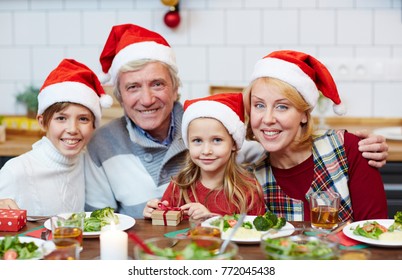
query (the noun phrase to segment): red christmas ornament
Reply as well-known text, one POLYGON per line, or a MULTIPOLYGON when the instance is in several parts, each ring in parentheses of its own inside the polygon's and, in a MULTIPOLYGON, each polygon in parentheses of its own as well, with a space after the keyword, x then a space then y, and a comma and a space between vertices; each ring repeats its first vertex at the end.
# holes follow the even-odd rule
POLYGON ((181 20, 179 12, 176 10, 174 11, 170 11, 166 13, 164 17, 164 21, 167 26, 171 28, 174 28, 178 26, 181 20))

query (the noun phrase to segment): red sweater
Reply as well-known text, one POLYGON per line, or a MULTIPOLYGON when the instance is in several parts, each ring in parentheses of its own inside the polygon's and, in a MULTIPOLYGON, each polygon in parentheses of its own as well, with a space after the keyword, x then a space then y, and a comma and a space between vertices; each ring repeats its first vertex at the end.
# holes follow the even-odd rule
MULTIPOLYGON (((345 151, 348 160, 349 168, 348 172, 349 176, 349 182, 348 182, 353 212, 353 217, 355 221, 370 219, 384 219, 388 218, 386 196, 381 176, 379 170, 368 165, 368 161, 362 155, 358 148, 359 137, 345 131, 344 142, 345 151)), ((310 221, 310 211, 309 202, 306 200, 305 195, 309 188, 313 180, 314 164, 312 156, 300 164, 290 169, 281 169, 272 167, 273 174, 278 184, 287 195, 295 199, 304 201, 304 220, 310 221), (294 186, 297 181, 297 187, 294 186)))
MULTIPOLYGON (((211 213, 215 213, 221 215, 230 215, 240 212, 235 209, 233 204, 226 198, 222 190, 212 190, 207 188, 198 180, 196 187, 196 194, 199 202, 205 206, 211 213)), ((162 201, 167 200, 170 206, 177 206, 181 206, 185 204, 182 198, 182 202, 178 205, 179 197, 179 188, 175 187, 175 192, 173 193, 173 185, 172 181, 167 188, 162 198, 162 201)), ((257 193, 253 207, 247 214, 250 215, 263 215, 265 212, 265 204, 263 200, 258 199, 257 193)), ((195 199, 191 191, 189 191, 189 197, 192 202, 195 202, 195 199)), ((248 201, 247 205, 250 205, 250 195, 247 201, 248 201)))

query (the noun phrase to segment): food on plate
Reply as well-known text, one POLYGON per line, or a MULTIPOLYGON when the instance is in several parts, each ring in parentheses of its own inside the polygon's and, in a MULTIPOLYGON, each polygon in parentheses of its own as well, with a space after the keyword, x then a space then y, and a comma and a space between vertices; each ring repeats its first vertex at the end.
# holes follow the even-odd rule
POLYGON ((395 215, 394 216, 394 222, 388 229, 388 231, 392 232, 397 230, 398 231, 402 231, 402 211, 397 211, 395 215))
POLYGON ((392 231, 388 231, 386 232, 385 232, 379 236, 379 240, 381 241, 392 242, 402 242, 402 231, 396 231, 390 232, 392 231))
POLYGON ((352 232, 356 235, 364 236, 365 237, 378 240, 380 235, 387 231, 387 228, 375 221, 368 221, 364 223, 362 227, 359 224, 352 232))
MULTIPOLYGON (((247 239, 259 239, 262 233, 270 229, 280 229, 286 225, 286 219, 282 217, 278 217, 272 212, 268 211, 263 215, 253 217, 255 218, 251 221, 245 221, 235 234, 234 238, 247 239)), ((240 214, 234 214, 232 215, 227 215, 223 216, 223 225, 222 223, 222 219, 216 219, 210 222, 211 225, 220 228, 222 231, 222 238, 226 238, 230 233, 233 227, 237 224, 240 214)))
POLYGON ((314 260, 333 259, 337 258, 338 250, 337 244, 321 238, 303 235, 292 236, 275 238, 266 238, 261 243, 261 247, 268 259, 278 260, 287 259, 301 259, 314 260))
POLYGON ((277 229, 279 229, 283 227, 286 223, 286 219, 282 217, 278 217, 273 213, 269 211, 268 211, 263 215, 258 216, 254 219, 253 224, 257 231, 265 231, 272 228, 277 229))
POLYGON ((90 232, 99 231, 100 231, 102 227, 113 224, 115 225, 119 223, 119 217, 114 213, 114 209, 110 207, 107 207, 93 211, 89 217, 84 219, 84 231, 90 232))
MULTIPOLYGON (((114 209, 110 207, 104 207, 106 208, 98 209, 96 210, 91 213, 89 217, 85 217, 84 220, 84 232, 94 232, 101 231, 101 228, 108 225, 112 224, 119 224, 119 216, 114 213, 114 209)), ((76 219, 77 215, 81 215, 83 213, 74 213, 66 220, 72 219, 76 219)))
POLYGON ((366 221, 361 228, 359 224, 353 231, 354 235, 358 235, 373 239, 387 241, 398 241, 402 240, 401 236, 402 234, 402 211, 398 211, 394 216, 394 223, 387 228, 376 221, 366 221))
MULTIPOLYGON (((260 239, 262 234, 262 232, 254 229, 244 228, 245 227, 240 227, 234 235, 236 239, 241 239, 245 240, 250 239, 260 239)), ((233 229, 231 228, 222 234, 222 236, 225 240, 230 234, 233 229)))
POLYGON ((0 259, 8 260, 19 259, 31 259, 40 257, 41 253, 38 250, 39 247, 33 242, 20 242, 19 236, 5 236, 4 239, 0 240, 0 259))

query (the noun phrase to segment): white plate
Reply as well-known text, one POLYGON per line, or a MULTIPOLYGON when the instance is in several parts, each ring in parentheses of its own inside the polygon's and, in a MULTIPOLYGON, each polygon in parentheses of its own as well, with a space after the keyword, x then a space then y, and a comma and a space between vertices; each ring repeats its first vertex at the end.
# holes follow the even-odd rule
POLYGON ((402 128, 401 126, 399 127, 389 127, 381 128, 373 130, 373 133, 376 134, 384 136, 386 139, 393 140, 402 140, 402 128))
MULTIPOLYGON (((46 241, 41 239, 32 237, 18 236, 19 239, 21 243, 25 243, 34 242, 38 247, 37 252, 41 253, 40 254, 37 258, 32 258, 29 260, 35 260, 44 258, 43 257, 43 253, 42 246, 46 241)), ((0 240, 3 240, 4 238, 5 237, 0 237, 0 240)))
POLYGON ((354 234, 353 231, 359 224, 361 228, 365 222, 371 222, 375 221, 379 223, 381 225, 386 227, 387 228, 393 224, 395 220, 391 219, 375 219, 373 220, 367 220, 355 222, 347 226, 343 229, 343 233, 348 237, 357 241, 372 245, 384 247, 401 247, 402 245, 402 241, 394 242, 396 241, 389 241, 377 240, 354 234))
MULTIPOLYGON (((258 237, 254 236, 247 238, 243 237, 243 238, 236 237, 236 235, 232 238, 232 242, 233 241, 240 244, 253 244, 260 243, 261 241, 261 236, 269 231, 261 231, 258 233, 261 233, 258 237)), ((287 222, 284 227, 283 227, 279 230, 271 235, 269 233, 266 235, 270 235, 271 238, 286 236, 291 235, 294 231, 295 230, 293 225, 287 222)), ((210 223, 221 217, 217 216, 209 219, 203 222, 201 225, 207 227, 215 227, 210 223)), ((244 220, 244 223, 248 221, 252 223, 253 221, 257 216, 247 215, 244 220)), ((225 235, 223 232, 222 237, 222 239, 225 239, 225 235)), ((255 231, 255 229, 252 230, 255 231)))
MULTIPOLYGON (((116 229, 123 230, 129 229, 135 225, 135 219, 129 216, 122 214, 116 213, 116 214, 119 218, 119 224, 116 225, 116 229)), ((83 235, 84 238, 97 237, 99 236, 101 232, 100 231, 92 232, 85 232, 84 230, 83 235)), ((45 221, 44 225, 47 229, 51 230, 51 223, 50 219, 49 219, 45 221)), ((70 217, 72 213, 67 213, 58 215, 59 216, 66 218, 70 217)), ((86 217, 90 217, 90 216, 92 212, 86 212, 86 217)))

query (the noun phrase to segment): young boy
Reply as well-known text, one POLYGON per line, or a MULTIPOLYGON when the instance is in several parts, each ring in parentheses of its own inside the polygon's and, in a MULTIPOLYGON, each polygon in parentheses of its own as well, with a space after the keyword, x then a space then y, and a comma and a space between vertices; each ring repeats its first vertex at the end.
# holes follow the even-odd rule
POLYGON ((64 59, 48 76, 39 92, 38 99, 38 111, 37 120, 45 135, 42 139, 33 144, 32 150, 8 161, 0 171, 0 208, 25 209, 29 215, 54 215, 65 212, 76 212, 84 210, 85 196, 85 187, 83 157, 83 152, 95 129, 100 124, 101 116, 101 107, 111 106, 112 101, 111 97, 106 95, 96 75, 86 66, 72 59, 64 59))

